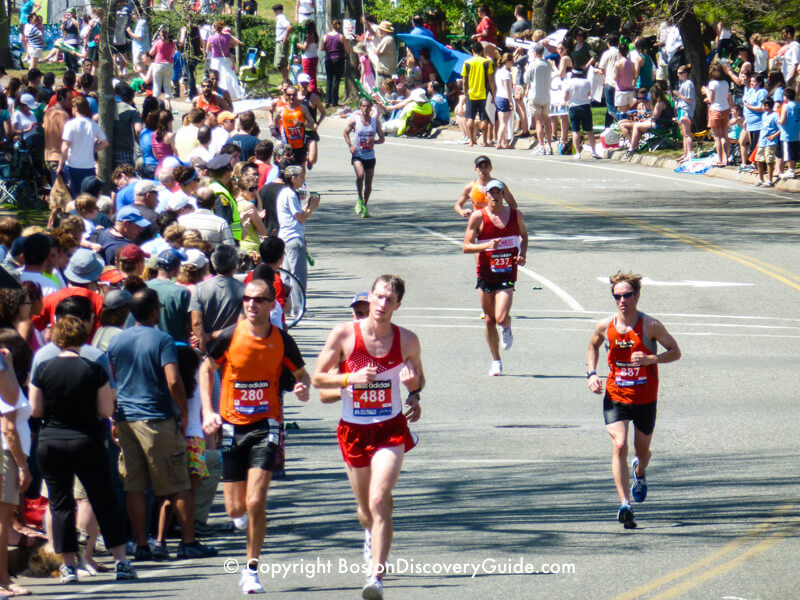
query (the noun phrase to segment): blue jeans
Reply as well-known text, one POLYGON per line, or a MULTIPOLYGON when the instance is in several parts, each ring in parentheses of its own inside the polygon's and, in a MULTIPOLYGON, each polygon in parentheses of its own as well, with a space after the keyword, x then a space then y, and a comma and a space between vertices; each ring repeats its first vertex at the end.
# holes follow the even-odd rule
MULTIPOLYGON (((285 247, 284 267, 297 278, 306 291, 307 285, 308 268, 306 256, 306 247, 303 239, 296 238, 286 242, 285 247)), ((299 291, 292 287, 291 298, 293 307, 300 307, 300 295, 299 291)))
POLYGON ((80 169, 72 168, 67 165, 64 167, 65 181, 73 198, 76 198, 81 192, 81 185, 84 180, 89 177, 95 176, 95 172, 94 168, 88 169, 80 169))
POLYGON ((605 118, 605 127, 609 127, 614 121, 617 115, 615 104, 615 87, 606 84, 604 87, 604 95, 607 111, 605 118))

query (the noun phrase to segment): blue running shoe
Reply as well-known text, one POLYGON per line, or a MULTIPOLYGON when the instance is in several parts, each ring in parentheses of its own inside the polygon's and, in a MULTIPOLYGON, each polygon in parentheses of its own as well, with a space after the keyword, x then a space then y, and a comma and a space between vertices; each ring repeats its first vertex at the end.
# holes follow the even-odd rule
POLYGON ((632 508, 627 504, 621 506, 618 513, 618 521, 623 524, 625 529, 631 529, 636 528, 636 524, 634 520, 634 514, 632 508))
POLYGON ((635 502, 640 503, 646 499, 647 493, 647 485, 645 477, 638 477, 636 474, 636 469, 639 463, 638 458, 634 458, 631 468, 634 481, 632 485, 631 492, 632 497, 635 502))

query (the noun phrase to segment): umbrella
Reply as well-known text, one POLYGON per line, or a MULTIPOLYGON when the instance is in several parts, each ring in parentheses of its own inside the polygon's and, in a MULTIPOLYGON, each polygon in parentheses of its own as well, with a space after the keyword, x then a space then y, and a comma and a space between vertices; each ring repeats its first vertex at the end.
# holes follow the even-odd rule
POLYGON ((461 76, 461 71, 464 61, 471 57, 469 54, 451 49, 429 37, 420 35, 404 34, 398 34, 397 37, 407 45, 417 55, 422 48, 428 48, 430 52, 430 59, 443 81, 447 83, 461 76))

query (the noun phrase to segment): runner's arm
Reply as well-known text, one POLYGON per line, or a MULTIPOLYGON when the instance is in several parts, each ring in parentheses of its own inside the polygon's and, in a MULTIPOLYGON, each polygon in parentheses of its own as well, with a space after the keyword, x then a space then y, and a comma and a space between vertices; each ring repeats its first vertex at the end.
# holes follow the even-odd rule
POLYGON ((311 380, 305 368, 302 367, 292 372, 294 377, 295 377, 296 381, 293 391, 298 399, 303 402, 307 402, 309 399, 309 389, 311 385, 311 380))
POLYGON ((523 216, 521 212, 517 210, 517 219, 520 238, 520 253, 517 259, 517 265, 522 266, 526 265, 528 251, 529 237, 525 225, 523 216))
POLYGON ((350 137, 351 132, 355 129, 355 121, 351 119, 348 124, 343 133, 344 138, 349 148, 351 153, 355 153, 355 147, 352 143, 350 137))
POLYGON ((376 130, 378 138, 377 141, 374 141, 374 144, 383 144, 385 141, 385 134, 380 120, 376 118, 376 130))
POLYGON ((655 340, 664 347, 666 351, 660 354, 647 354, 643 352, 635 352, 631 355, 633 362, 643 365, 676 362, 681 356, 681 352, 676 340, 672 336, 666 329, 664 325, 658 320, 648 316, 645 320, 644 325, 644 330, 645 336, 655 340))
POLYGON ((608 324, 608 320, 603 320, 596 325, 587 350, 587 364, 588 372, 593 374, 588 377, 588 386, 591 391, 597 394, 601 394, 603 387, 602 382, 596 373, 599 357, 599 351, 606 338, 606 333, 608 324))
POLYGON ((461 217, 468 218, 474 211, 470 208, 463 208, 469 201, 469 196, 471 192, 473 183, 469 183, 464 188, 461 194, 455 204, 454 207, 455 212, 461 217))
POLYGON ((342 343, 346 334, 346 325, 339 325, 334 328, 329 335, 325 345, 319 355, 316 362, 314 373, 310 381, 314 387, 320 389, 333 389, 345 387, 349 378, 349 374, 345 374, 338 372, 337 365, 341 362, 341 358, 343 354, 342 347, 342 343))
POLYGON ((475 243, 480 232, 480 228, 482 221, 482 212, 473 212, 469 219, 462 248, 463 253, 478 253, 488 249, 497 247, 500 239, 493 239, 483 243, 475 243))
POLYGON ((513 210, 518 210, 518 206, 516 200, 514 196, 510 190, 508 185, 504 181, 503 183, 504 195, 504 199, 509 205, 513 210))
POLYGON ((316 123, 317 127, 319 127, 327 115, 327 112, 324 104, 321 100, 319 96, 315 94, 315 101, 314 103, 317 109, 320 116, 318 121, 316 123))
POLYGON ((212 395, 214 379, 214 373, 219 367, 218 363, 209 357, 206 357, 201 364, 198 377, 198 384, 200 388, 203 422, 203 429, 206 434, 214 433, 218 429, 221 424, 221 419, 218 414, 214 412, 212 402, 212 395))
POLYGON ((301 105, 301 109, 305 119, 306 125, 315 131, 317 131, 317 124, 312 117, 311 113, 305 105, 301 105))
POLYGON ((418 337, 414 333, 401 328, 401 340, 402 348, 405 359, 405 365, 399 374, 400 380, 409 390, 409 395, 406 401, 407 410, 403 414, 412 422, 418 421, 421 416, 420 393, 426 384, 421 358, 421 349, 418 337))

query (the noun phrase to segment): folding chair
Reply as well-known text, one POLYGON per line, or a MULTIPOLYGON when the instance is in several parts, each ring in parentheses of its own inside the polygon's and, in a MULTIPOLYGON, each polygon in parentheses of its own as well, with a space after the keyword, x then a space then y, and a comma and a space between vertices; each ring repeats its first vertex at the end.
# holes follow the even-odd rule
POLYGON ((653 128, 649 129, 640 149, 645 149, 650 152, 662 149, 674 149, 681 146, 682 140, 682 135, 678 123, 674 120, 669 127, 657 128, 653 128))
POLYGON ((266 53, 255 48, 250 48, 248 51, 245 64, 239 70, 239 78, 241 83, 245 90, 245 97, 251 97, 255 95, 257 87, 263 82, 265 88, 268 81, 267 70, 268 62, 266 53))

